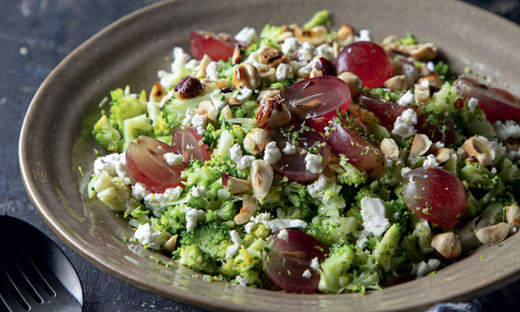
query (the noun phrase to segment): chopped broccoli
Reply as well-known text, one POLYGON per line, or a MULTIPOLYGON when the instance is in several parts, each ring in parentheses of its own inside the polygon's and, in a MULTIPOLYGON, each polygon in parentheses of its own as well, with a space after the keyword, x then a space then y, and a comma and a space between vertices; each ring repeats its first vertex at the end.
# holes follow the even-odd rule
POLYGON ((99 144, 103 146, 110 152, 121 152, 123 148, 123 143, 120 132, 116 129, 112 127, 106 115, 103 115, 96 123, 93 128, 93 134, 96 140, 99 144))
POLYGON ((153 129, 151 124, 151 120, 145 114, 137 116, 131 118, 125 119, 123 125, 123 136, 125 145, 127 145, 139 136, 142 135, 150 136, 153 135, 153 129))
POLYGON ((453 113, 455 110, 455 103, 458 98, 457 88, 448 83, 444 83, 440 90, 433 94, 431 101, 427 106, 426 109, 427 112, 434 112, 435 114, 448 113, 453 113))
POLYGON ((232 244, 229 232, 229 228, 225 225, 217 221, 202 225, 197 226, 192 232, 185 232, 182 234, 181 245, 196 245, 199 250, 203 253, 214 259, 218 259, 225 258, 226 254, 226 248, 232 244))
POLYGON ((124 127, 124 120, 147 113, 147 107, 146 94, 143 90, 140 95, 130 93, 130 89, 128 85, 124 90, 120 88, 111 91, 110 113, 109 120, 112 126, 119 131, 123 131, 124 127))
POLYGON ((407 31, 406 34, 407 34, 406 38, 399 39, 398 42, 399 44, 404 45, 414 45, 419 43, 410 31, 407 31))
POLYGON ((357 220, 353 217, 315 217, 312 222, 307 229, 307 233, 315 237, 323 243, 329 246, 338 243, 342 242, 343 243, 347 240, 347 236, 354 233, 357 229, 357 220))
POLYGON ((311 19, 303 25, 303 28, 305 28, 309 29, 318 26, 323 26, 330 25, 331 23, 331 18, 328 10, 320 10, 322 11, 317 11, 311 19))
POLYGON ((395 254, 396 250, 399 246, 399 242, 401 237, 401 229, 398 223, 394 223, 386 232, 382 238, 381 241, 377 243, 376 247, 373 253, 374 257, 379 263, 382 269, 387 272, 392 270, 392 258, 395 254))
POLYGON ((131 190, 129 186, 124 183, 122 179, 116 176, 112 178, 106 171, 102 171, 97 175, 93 176, 90 181, 88 187, 89 197, 92 198, 96 195, 99 200, 115 211, 125 211, 130 212, 139 206, 139 203, 131 197, 131 190))
POLYGON ((462 130, 464 130, 464 134, 468 136, 481 135, 485 137, 490 140, 495 138, 496 136, 495 132, 491 124, 487 120, 486 116, 484 112, 480 107, 470 108, 465 100, 464 106, 458 110, 458 114, 462 124, 462 130))
POLYGON ((457 78, 457 76, 446 63, 440 61, 435 64, 435 73, 439 75, 440 78, 444 81, 446 81, 452 84, 457 78))
POLYGON ((163 116, 170 128, 175 128, 181 125, 183 120, 186 116, 186 112, 189 110, 193 111, 199 103, 205 100, 209 100, 210 98, 209 94, 207 93, 193 98, 187 99, 181 99, 173 97, 164 104, 163 109, 163 116))
POLYGON ((280 49, 280 45, 277 43, 281 40, 279 38, 283 31, 284 31, 282 27, 274 26, 267 24, 266 24, 262 30, 259 36, 259 42, 261 42, 261 45, 266 45, 264 46, 280 49))
POLYGON ((357 187, 366 182, 367 177, 366 173, 360 171, 354 166, 348 162, 345 156, 341 155, 338 171, 336 172, 338 175, 338 179, 339 183, 357 187))
POLYGON ((324 260, 321 264, 319 288, 320 291, 326 293, 340 293, 351 280, 352 276, 348 271, 353 263, 354 257, 354 252, 348 244, 343 246, 330 249, 330 256, 324 260))

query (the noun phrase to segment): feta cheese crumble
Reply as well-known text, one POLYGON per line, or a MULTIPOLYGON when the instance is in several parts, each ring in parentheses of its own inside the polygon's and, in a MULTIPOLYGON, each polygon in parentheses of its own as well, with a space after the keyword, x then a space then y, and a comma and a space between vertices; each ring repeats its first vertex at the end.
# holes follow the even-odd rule
POLYGON ((376 198, 364 197, 361 201, 361 214, 363 221, 363 226, 365 230, 371 233, 375 236, 380 236, 387 230, 390 225, 389 221, 385 216, 385 207, 383 202, 380 198, 376 198))
POLYGON ((520 136, 520 125, 514 121, 512 120, 507 120, 505 121, 497 121, 493 123, 493 128, 497 136, 500 140, 504 141, 510 138, 519 138, 520 136))
POLYGON ((287 64, 283 63, 282 63, 278 65, 276 69, 275 76, 277 81, 286 80, 284 79, 292 78, 293 74, 293 71, 291 66, 287 64))
POLYGON ((287 142, 285 147, 284 147, 282 151, 283 153, 288 155, 292 155, 296 154, 296 146, 292 144, 289 142, 287 142))
POLYGON ((309 269, 307 269, 302 273, 302 277, 309 279, 313 276, 312 275, 309 269))
POLYGON ((415 135, 416 131, 414 128, 414 126, 418 121, 416 112, 413 109, 409 108, 402 113, 396 120, 392 132, 393 135, 397 135, 403 138, 407 138, 415 135))
POLYGON ((471 112, 474 112, 477 107, 479 107, 479 103, 478 99, 474 98, 470 98, 470 100, 468 102, 468 106, 471 112))
POLYGON ((425 168, 429 168, 436 167, 439 165, 437 161, 435 156, 431 154, 427 156, 423 163, 423 167, 425 168))
POLYGON ((307 227, 307 223, 305 221, 298 219, 271 219, 270 213, 262 213, 256 216, 251 217, 250 222, 244 226, 246 233, 250 233, 254 225, 261 223, 265 225, 269 229, 275 232, 288 228, 303 228, 307 227))
POLYGON ((298 47, 299 42, 298 42, 297 38, 293 37, 289 37, 285 39, 281 46, 281 49, 284 54, 287 54, 291 52, 296 50, 298 47))
POLYGON ((235 255, 238 251, 243 243, 243 242, 238 233, 234 230, 233 229, 230 233, 230 236, 233 243, 234 244, 230 246, 226 249, 225 254, 226 252, 226 259, 228 259, 235 255))
POLYGON ((370 30, 368 29, 361 29, 359 32, 359 36, 356 36, 355 39, 356 42, 363 41, 371 41, 370 34, 370 30))
POLYGON ((250 27, 244 27, 240 32, 235 35, 235 39, 238 41, 244 42, 250 45, 256 41, 257 41, 257 36, 256 31, 254 28, 250 27))
POLYGON ((414 102, 414 95, 409 89, 405 94, 404 93, 398 101, 398 105, 403 106, 408 106, 414 102))
POLYGON ((276 164, 281 157, 281 153, 276 144, 276 142, 272 141, 266 145, 264 152, 264 155, 263 159, 272 165, 276 164))
POLYGON ((278 233, 277 237, 283 240, 287 240, 288 238, 288 231, 285 229, 283 229, 278 233))
POLYGON ((186 220, 187 222, 186 227, 188 232, 193 232, 197 224, 198 220, 202 217, 204 217, 206 213, 204 211, 196 209, 189 207, 185 207, 186 220))
POLYGON ((165 153, 163 156, 163 157, 168 165, 171 166, 178 166, 182 164, 183 162, 183 156, 179 154, 171 153, 165 153))
POLYGON ((321 155, 311 154, 313 153, 307 153, 305 160, 306 170, 312 173, 317 174, 321 173, 323 172, 322 163, 322 159, 323 159, 321 155))
POLYGON ((134 234, 134 238, 138 240, 142 244, 152 249, 156 250, 160 250, 161 247, 164 240, 161 236, 161 232, 151 227, 149 223, 140 224, 134 234))

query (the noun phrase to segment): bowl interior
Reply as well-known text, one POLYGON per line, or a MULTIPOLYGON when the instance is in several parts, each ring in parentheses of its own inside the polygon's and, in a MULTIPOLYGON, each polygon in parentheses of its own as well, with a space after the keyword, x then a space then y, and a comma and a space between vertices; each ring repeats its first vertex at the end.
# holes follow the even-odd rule
POLYGON ((43 83, 28 110, 20 138, 20 161, 23 178, 29 194, 42 216, 63 240, 96 265, 137 286, 176 300, 217 308, 244 310, 260 309, 276 311, 285 310, 389 310, 403 311, 428 306, 441 301, 466 299, 494 289, 517 278, 520 271, 520 262, 515 260, 520 253, 520 236, 514 235, 506 240, 501 248, 496 246, 480 248, 474 254, 440 271, 435 275, 366 294, 320 295, 300 295, 247 288, 218 282, 208 283, 191 271, 175 264, 168 268, 157 262, 170 260, 162 255, 144 250, 139 245, 125 242, 124 238, 132 237, 132 230, 123 218, 96 201, 86 201, 84 192, 95 156, 94 149, 101 150, 90 134, 91 125, 98 118, 97 107, 113 88, 129 85, 133 91, 148 90, 157 79, 156 72, 160 69, 169 70, 172 46, 188 47, 189 30, 209 30, 236 33, 244 26, 253 26, 259 31, 267 22, 276 25, 305 22, 315 11, 326 8, 332 12, 335 28, 346 22, 360 29, 369 28, 374 41, 378 42, 386 35, 404 36, 408 29, 422 41, 435 43, 454 70, 460 73, 468 66, 495 85, 505 88, 520 96, 520 78, 518 74, 520 41, 511 39, 520 37, 519 27, 500 18, 462 3, 442 0, 433 2, 408 0, 386 1, 370 0, 282 1, 244 1, 222 0, 217 2, 172 1, 158 3, 128 16, 112 25, 83 44, 66 58, 43 83), (84 176, 77 169, 83 167, 84 176))

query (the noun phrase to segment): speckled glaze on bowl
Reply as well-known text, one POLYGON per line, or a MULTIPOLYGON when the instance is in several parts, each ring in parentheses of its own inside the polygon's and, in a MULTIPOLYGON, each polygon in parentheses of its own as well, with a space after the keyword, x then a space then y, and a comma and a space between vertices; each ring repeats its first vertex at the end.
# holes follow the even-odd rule
POLYGON ((514 235, 506 240, 501 247, 482 247, 472 255, 441 270, 435 275, 365 294, 320 295, 302 295, 248 288, 219 282, 209 283, 189 270, 175 265, 169 268, 150 260, 148 254, 168 261, 159 254, 149 252, 136 245, 124 243, 123 237, 132 237, 132 231, 124 220, 98 202, 87 202, 82 191, 95 155, 92 148, 98 147, 89 135, 93 119, 89 117, 103 98, 114 88, 129 85, 135 91, 142 89, 148 90, 156 79, 157 69, 169 69, 172 47, 179 45, 187 48, 189 31, 193 28, 236 33, 245 25, 259 29, 266 24, 303 23, 317 10, 326 8, 332 11, 335 27, 347 22, 358 29, 369 28, 376 41, 389 34, 404 35, 407 29, 423 41, 436 43, 444 56, 459 73, 469 66, 497 86, 509 89, 518 97, 520 93, 520 28, 512 23, 463 3, 453 1, 375 0, 289 0, 243 1, 221 0, 216 1, 183 1, 161 2, 134 13, 116 22, 80 46, 58 65, 41 86, 30 105, 22 128, 19 152, 21 171, 29 194, 44 219, 63 240, 90 261, 114 275, 139 287, 175 300, 216 309, 283 311, 297 310, 350 311, 400 311, 424 308, 439 302, 468 299, 495 289, 520 277, 520 235, 514 235), (80 175, 77 166, 84 167, 86 178, 80 175))

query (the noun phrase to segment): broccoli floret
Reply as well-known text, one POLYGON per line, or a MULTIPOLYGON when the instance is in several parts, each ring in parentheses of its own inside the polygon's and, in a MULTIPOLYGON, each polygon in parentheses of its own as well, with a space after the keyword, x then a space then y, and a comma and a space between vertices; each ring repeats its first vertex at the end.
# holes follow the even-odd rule
POLYGON ((115 211, 125 211, 130 212, 137 208, 140 204, 136 200, 131 197, 131 190, 129 186, 124 183, 122 179, 116 176, 112 178, 106 171, 102 171, 97 175, 93 176, 89 182, 88 187, 89 198, 97 196, 99 200, 115 211))
POLYGON ((142 91, 140 95, 130 93, 130 89, 128 85, 124 90, 119 88, 110 92, 111 97, 109 121, 112 126, 119 131, 123 131, 124 127, 124 120, 141 115, 146 114, 147 110, 146 92, 142 91))
POLYGON ((163 105, 163 116, 166 122, 171 129, 181 126, 182 122, 185 117, 188 110, 193 111, 199 103, 205 100, 209 100, 210 98, 209 94, 207 93, 193 98, 187 99, 181 99, 173 97, 163 105))
POLYGON ((396 102, 401 98, 404 93, 403 91, 395 91, 393 92, 388 89, 384 88, 375 88, 371 89, 367 88, 365 89, 364 87, 363 92, 368 92, 370 95, 370 97, 380 100, 384 102, 396 102))
POLYGON ((342 243, 346 242, 348 235, 354 233, 357 229, 357 220, 353 217, 315 217, 312 222, 307 229, 308 234, 314 236, 324 244, 328 246, 341 242, 342 243))
POLYGON ((200 250, 197 245, 184 245, 177 249, 177 254, 180 256, 179 263, 197 272, 205 272, 211 274, 215 273, 217 271, 216 267, 212 265, 212 260, 200 250))
POLYGON ((466 186, 470 188, 474 188, 486 190, 490 190, 496 187, 500 182, 499 178, 490 172, 487 168, 483 166, 478 163, 465 162, 465 165, 459 172, 460 177, 463 181, 466 186))
POLYGON ((414 45, 419 43, 410 31, 407 31, 406 34, 407 34, 406 38, 399 39, 398 42, 399 44, 404 45, 414 45))
POLYGON ((354 166, 348 162, 345 156, 341 155, 339 166, 340 166, 336 172, 338 175, 338 179, 339 183, 351 186, 357 187, 365 183, 367 178, 366 173, 360 171, 354 166))
POLYGON ((354 257, 354 252, 351 246, 347 245, 330 249, 330 256, 324 260, 321 264, 319 288, 320 291, 326 293, 340 293, 351 280, 352 276, 348 271, 353 263, 354 257))
POLYGON ((494 139, 496 135, 492 125, 488 122, 485 114, 483 110, 479 107, 470 108, 466 100, 464 105, 458 112, 459 118, 461 121, 464 134, 468 136, 481 135, 485 137, 490 140, 494 139))
POLYGON ((331 23, 331 18, 328 10, 320 10, 322 11, 317 11, 311 19, 303 25, 303 28, 308 28, 306 29, 312 28, 318 26, 323 26, 330 25, 331 23))
POLYGON ((275 49, 280 49, 280 45, 277 43, 280 41, 279 37, 284 31, 282 27, 274 26, 267 24, 266 24, 262 30, 259 36, 259 41, 261 44, 261 46, 264 45, 268 47, 277 48, 275 49))
POLYGON ((426 111, 431 113, 432 112, 436 114, 447 113, 453 113, 455 110, 455 103, 458 98, 457 88, 448 83, 444 83, 440 90, 438 92, 434 93, 430 102, 426 107, 426 111))
POLYGON ((123 143, 120 132, 116 129, 112 127, 106 115, 103 115, 96 123, 93 128, 92 134, 93 134, 97 142, 104 147, 110 152, 121 152, 123 148, 123 143))
POLYGON ((439 61, 439 62, 435 64, 435 73, 437 73, 442 80, 445 81, 449 82, 451 84, 457 79, 457 75, 453 72, 447 64, 442 62, 443 61, 439 61))
POLYGON ((124 120, 123 127, 123 132, 124 142, 126 146, 140 135, 153 136, 153 129, 151 124, 151 120, 145 114, 130 118, 124 120))
POLYGON ((192 232, 184 232, 180 241, 181 245, 196 245, 200 251, 208 255, 213 259, 226 258, 226 248, 232 245, 228 227, 217 221, 206 224, 197 226, 192 232))
POLYGON ((394 223, 386 232, 382 238, 377 244, 374 250, 373 255, 378 262, 382 269, 387 272, 392 270, 392 258, 395 254, 401 237, 401 231, 400 227, 398 223, 394 223))

